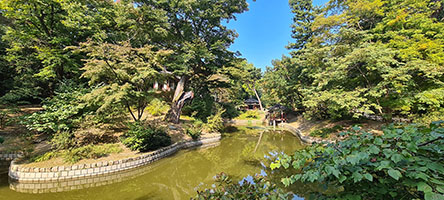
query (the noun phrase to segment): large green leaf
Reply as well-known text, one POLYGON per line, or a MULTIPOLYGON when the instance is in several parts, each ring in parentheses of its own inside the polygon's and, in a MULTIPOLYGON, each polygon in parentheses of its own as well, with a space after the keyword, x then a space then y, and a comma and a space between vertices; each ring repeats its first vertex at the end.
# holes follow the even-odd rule
POLYGON ((429 193, 425 193, 424 198, 425 196, 425 200, 442 200, 444 199, 444 195, 439 194, 431 192, 427 192, 429 193))
POLYGON ((389 169, 388 172, 389 176, 390 176, 396 180, 400 180, 398 179, 403 176, 401 174, 398 170, 391 169, 389 169))
POLYGON ((421 191, 425 193, 432 192, 432 188, 426 183, 424 182, 420 182, 417 184, 417 188, 420 192, 421 191))

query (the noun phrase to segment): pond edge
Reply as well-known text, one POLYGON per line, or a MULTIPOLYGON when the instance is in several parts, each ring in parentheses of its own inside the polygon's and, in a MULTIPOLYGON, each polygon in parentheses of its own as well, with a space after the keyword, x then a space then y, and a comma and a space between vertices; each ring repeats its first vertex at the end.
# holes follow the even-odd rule
POLYGON ((333 143, 335 142, 330 140, 324 139, 320 139, 309 136, 304 136, 301 131, 297 128, 289 124, 285 123, 280 123, 279 126, 284 129, 288 131, 298 138, 304 143, 309 144, 325 142, 333 143))
MULTIPOLYGON (((107 174, 119 172, 143 166, 149 164, 173 154, 180 150, 199 146, 219 142, 221 135, 213 137, 203 138, 199 140, 190 140, 182 142, 177 142, 169 146, 161 148, 155 151, 144 153, 138 157, 122 159, 113 161, 106 161, 89 164, 82 164, 67 166, 57 166, 46 168, 40 168, 24 167, 19 164, 15 164, 15 157, 11 163, 8 174, 11 180, 17 182, 41 183, 50 182, 55 182, 63 180, 70 180, 86 178, 107 174)), ((18 154, 14 154, 15 156, 19 156, 18 154)))

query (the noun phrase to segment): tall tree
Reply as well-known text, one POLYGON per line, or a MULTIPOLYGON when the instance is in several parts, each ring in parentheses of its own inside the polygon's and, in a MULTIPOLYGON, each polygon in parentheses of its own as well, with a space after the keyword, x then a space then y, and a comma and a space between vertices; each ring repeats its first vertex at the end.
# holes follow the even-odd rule
POLYGON ((249 96, 254 95, 258 101, 259 102, 260 110, 264 110, 260 95, 259 96, 258 90, 260 86, 260 84, 258 83, 262 76, 261 71, 259 68, 255 68, 253 64, 249 63, 245 60, 243 60, 237 65, 241 65, 238 67, 242 70, 241 79, 240 79, 243 84, 244 89, 245 88, 246 92, 250 94, 251 95, 249 96))
POLYGON ((312 0, 289 0, 289 5, 293 14, 294 14, 293 19, 293 24, 291 25, 292 29, 292 37, 295 41, 293 43, 289 44, 287 48, 292 49, 301 49, 308 43, 309 43, 313 34, 312 26, 317 12, 320 10, 312 4, 312 0))
POLYGON ((82 50, 88 53, 88 58, 83 68, 84 72, 82 76, 90 80, 90 85, 100 85, 83 98, 88 102, 100 106, 97 112, 105 113, 116 106, 125 107, 135 121, 139 121, 142 117, 145 109, 156 91, 153 90, 154 83, 159 80, 161 76, 158 72, 162 67, 162 64, 170 52, 164 50, 154 51, 152 46, 134 47, 128 42, 123 42, 118 44, 100 43, 90 42, 82 43, 82 50), (137 111, 132 111, 134 107, 137 111))
POLYGON ((210 79, 213 74, 217 74, 224 65, 232 65, 232 61, 235 57, 234 52, 229 51, 228 48, 233 42, 236 36, 235 32, 226 28, 222 23, 222 20, 230 20, 235 18, 234 14, 241 13, 247 10, 248 5, 245 0, 214 0, 192 1, 174 1, 162 0, 158 1, 148 0, 142 0, 137 5, 142 9, 158 9, 163 11, 166 18, 167 24, 166 31, 168 37, 154 38, 153 42, 158 45, 174 51, 171 64, 165 68, 165 73, 170 73, 174 75, 176 86, 174 94, 171 104, 171 109, 168 113, 167 118, 170 122, 178 123, 183 105, 186 100, 193 96, 190 85, 194 86, 193 91, 200 91, 210 79))
POLYGON ((78 54, 65 48, 69 46, 78 46, 80 42, 85 42, 88 37, 100 37, 107 29, 114 28, 112 22, 112 18, 107 11, 115 3, 112 1, 103 1, 95 0, 91 1, 81 0, 74 1, 64 0, 16 0, 18 1, 0 0, 0 8, 3 16, 7 18, 10 22, 7 27, 6 35, 3 37, 8 46, 7 54, 6 58, 16 73, 15 82, 15 89, 23 90, 27 89, 30 93, 28 96, 44 97, 52 94, 57 83, 63 79, 78 79, 81 73, 80 69, 82 65, 83 54, 78 54))
MULTIPOLYGON (((297 24, 293 30, 296 34, 296 50, 292 52, 292 58, 276 62, 285 65, 276 65, 264 76, 272 79, 271 73, 281 73, 288 76, 287 80, 280 83, 289 88, 297 86, 298 90, 286 91, 301 95, 303 109, 308 116, 320 118, 339 117, 358 117, 363 114, 376 114, 388 116, 395 115, 420 119, 436 120, 442 117, 442 108, 444 104, 443 85, 444 77, 443 28, 444 24, 439 18, 442 8, 442 2, 430 0, 412 1, 391 1, 369 0, 362 1, 346 0, 332 0, 324 7, 314 12, 308 12, 313 7, 302 3, 307 1, 296 1, 296 7, 305 5, 305 8, 295 14, 297 24), (314 16, 304 23, 302 16, 314 16)), ((281 94, 281 98, 285 100, 290 96, 300 96, 296 95, 281 94)))

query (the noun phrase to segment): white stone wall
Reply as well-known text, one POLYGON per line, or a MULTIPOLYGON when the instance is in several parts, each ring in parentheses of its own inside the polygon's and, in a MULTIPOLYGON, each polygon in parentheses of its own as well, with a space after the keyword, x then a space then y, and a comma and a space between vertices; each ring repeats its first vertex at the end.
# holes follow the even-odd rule
POLYGON ((36 168, 24 167, 12 161, 9 170, 9 177, 17 182, 40 183, 45 183, 58 182, 66 180, 79 180, 112 173, 119 172, 143 166, 168 156, 184 148, 188 148, 218 142, 221 137, 217 136, 218 137, 206 138, 196 141, 191 141, 175 143, 169 146, 159 149, 155 151, 146 153, 134 158, 130 158, 113 161, 107 161, 90 164, 83 164, 68 166, 56 166, 49 168, 36 168))
POLYGON ((17 158, 21 157, 22 154, 19 152, 0 152, 0 161, 11 161, 17 158))

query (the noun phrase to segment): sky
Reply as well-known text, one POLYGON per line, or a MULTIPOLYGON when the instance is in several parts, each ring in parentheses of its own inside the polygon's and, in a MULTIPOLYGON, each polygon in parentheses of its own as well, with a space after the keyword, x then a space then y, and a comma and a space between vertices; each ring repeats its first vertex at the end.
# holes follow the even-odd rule
MULTIPOLYGON (((226 24, 228 28, 235 29, 239 36, 230 48, 233 51, 238 51, 242 54, 241 57, 245 58, 256 67, 261 68, 263 72, 267 66, 272 66, 271 61, 275 59, 280 59, 284 53, 288 55, 289 51, 285 47, 292 41, 291 34, 292 14, 288 4, 288 0, 258 0, 254 2, 252 0, 248 0, 249 6, 249 11, 236 15, 237 20, 233 22, 233 20, 226 24)), ((314 5, 324 5, 329 0, 313 0, 314 5)))

